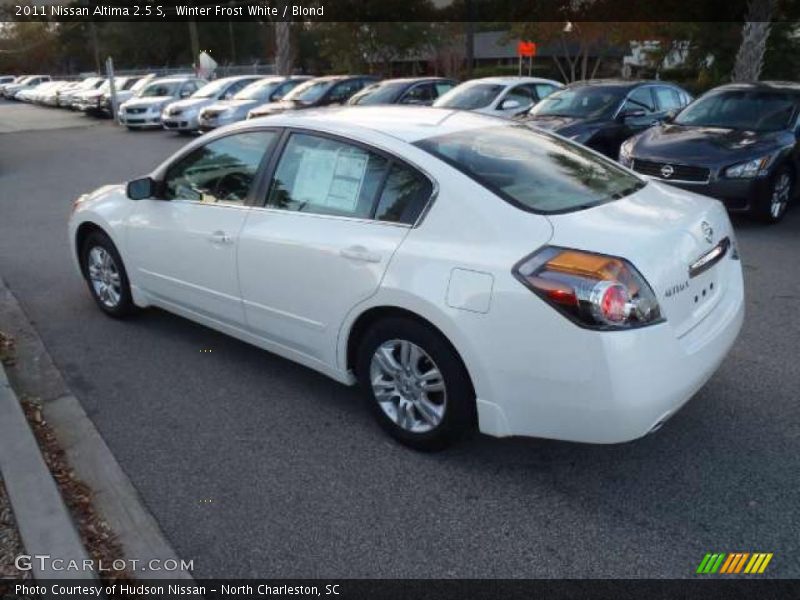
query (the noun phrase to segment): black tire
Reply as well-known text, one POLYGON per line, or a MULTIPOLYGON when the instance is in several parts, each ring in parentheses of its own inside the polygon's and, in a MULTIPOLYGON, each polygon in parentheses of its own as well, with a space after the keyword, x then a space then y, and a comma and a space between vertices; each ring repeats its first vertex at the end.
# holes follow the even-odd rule
POLYGON ((783 219, 793 202, 795 193, 795 176, 791 169, 784 165, 776 169, 770 179, 769 191, 764 196, 760 204, 757 208, 757 216, 762 220, 770 224, 778 223, 783 219), (785 189, 785 182, 788 181, 788 189, 785 189), (779 199, 779 194, 783 194, 779 199))
POLYGON ((109 316, 116 318, 124 318, 134 313, 136 309, 132 299, 128 277, 122 260, 114 244, 106 234, 99 231, 94 231, 88 235, 82 246, 80 255, 81 267, 91 295, 100 309, 109 316), (111 299, 104 300, 97 291, 90 276, 90 255, 95 248, 101 249, 107 253, 113 263, 114 269, 119 276, 118 299, 116 303, 110 304, 111 299))
MULTIPOLYGON (((424 323, 410 318, 392 317, 377 322, 367 331, 360 344, 357 355, 356 371, 359 384, 379 423, 393 438, 412 448, 425 451, 437 451, 447 447, 474 431, 476 422, 475 394, 467 371, 456 351, 440 333, 424 323), (421 349, 428 355, 421 359, 439 370, 445 389, 440 395, 446 399, 439 405, 444 408, 440 421, 428 431, 420 432, 401 427, 385 411, 377 399, 371 380, 372 362, 377 350, 385 343, 407 341, 421 349)), ((419 409, 415 407, 410 409, 424 426, 430 426, 430 422, 425 422, 419 409)), ((435 394, 425 396, 430 400, 435 394)))

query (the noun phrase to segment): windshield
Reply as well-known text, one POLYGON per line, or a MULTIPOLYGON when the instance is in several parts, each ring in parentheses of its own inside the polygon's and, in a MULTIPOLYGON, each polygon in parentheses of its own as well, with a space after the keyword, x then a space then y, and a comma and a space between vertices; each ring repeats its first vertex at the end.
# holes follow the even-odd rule
POLYGON ((152 81, 152 77, 144 77, 136 82, 130 90, 135 94, 139 92, 152 81))
POLYGON ((226 80, 217 80, 219 81, 212 82, 205 85, 195 92, 191 97, 196 98, 212 98, 222 93, 231 82, 226 80))
POLYGON ((309 82, 298 87, 284 97, 283 99, 306 104, 311 104, 321 99, 332 84, 332 81, 320 81, 316 82, 309 82))
POLYGON ((264 81, 262 80, 248 85, 232 97, 233 99, 240 100, 264 100, 268 99, 278 86, 281 81, 268 80, 264 81))
POLYGON ((149 85, 141 92, 140 97, 150 97, 169 96, 173 96, 178 86, 178 82, 157 82, 149 85))
POLYGON ((534 131, 523 125, 502 125, 454 133, 418 141, 416 145, 452 165, 514 205, 533 212, 554 213, 578 210, 620 198, 636 191, 645 185, 642 180, 580 146, 545 133, 534 131))
POLYGON ((485 107, 492 103, 506 86, 498 84, 493 84, 484 83, 480 84, 469 84, 458 86, 454 88, 439 98, 433 106, 457 109, 468 110, 472 110, 485 107))
POLYGON ((790 120, 795 111, 796 96, 775 91, 751 90, 738 90, 713 93, 702 97, 682 111, 675 120, 676 124, 683 125, 737 129, 756 131, 776 131, 788 128, 790 120))
POLYGON ((392 103, 397 96, 408 85, 405 83, 392 83, 388 84, 375 84, 365 89, 358 97, 353 99, 353 104, 360 105, 371 105, 392 103))
POLYGON ((586 86, 557 91, 549 95, 532 108, 529 114, 533 116, 558 116, 584 118, 597 118, 605 116, 611 116, 625 96, 626 90, 615 87, 586 86))

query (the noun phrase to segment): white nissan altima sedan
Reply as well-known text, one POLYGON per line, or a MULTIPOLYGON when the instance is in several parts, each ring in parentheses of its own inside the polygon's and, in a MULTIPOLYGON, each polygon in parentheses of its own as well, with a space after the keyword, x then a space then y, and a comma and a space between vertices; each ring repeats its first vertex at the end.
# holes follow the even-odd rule
POLYGON ((743 278, 734 233, 720 202, 642 178, 600 155, 557 136, 481 115, 435 108, 353 107, 318 111, 295 111, 225 127, 194 141, 147 176, 127 184, 103 187, 76 200, 68 229, 76 265, 100 309, 114 317, 126 316, 139 307, 158 306, 320 371, 343 384, 360 384, 381 424, 400 441, 423 450, 443 447, 474 427, 493 436, 525 435, 595 443, 615 443, 635 439, 657 429, 706 383, 730 350, 743 322, 743 278))

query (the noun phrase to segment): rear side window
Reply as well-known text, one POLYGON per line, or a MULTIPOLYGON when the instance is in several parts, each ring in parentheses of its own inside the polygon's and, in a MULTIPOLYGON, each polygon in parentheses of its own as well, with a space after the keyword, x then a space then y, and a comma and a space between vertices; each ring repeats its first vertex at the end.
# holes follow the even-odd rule
POLYGON ((432 193, 432 186, 429 180, 413 169, 403 164, 395 163, 391 166, 376 211, 375 218, 379 220, 413 225, 417 220, 424 209, 432 193))
POLYGON ((512 204, 524 210, 543 213, 556 213, 574 211, 617 199, 633 193, 645 185, 643 181, 618 167, 611 161, 600 158, 580 146, 541 132, 534 131, 522 125, 500 126, 464 131, 422 140, 416 143, 418 147, 444 160, 512 204))

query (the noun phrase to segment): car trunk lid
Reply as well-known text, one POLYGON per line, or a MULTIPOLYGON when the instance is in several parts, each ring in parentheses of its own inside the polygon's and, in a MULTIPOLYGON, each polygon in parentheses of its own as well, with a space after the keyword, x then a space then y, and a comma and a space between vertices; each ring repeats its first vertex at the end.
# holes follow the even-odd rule
POLYGON ((726 290, 728 270, 721 267, 733 251, 734 238, 731 225, 724 207, 718 201, 655 182, 627 197, 585 210, 549 217, 554 229, 552 245, 602 253, 627 259, 643 275, 654 291, 663 315, 679 337, 684 336, 712 311, 726 290), (587 225, 591 234, 587 236, 587 225))

